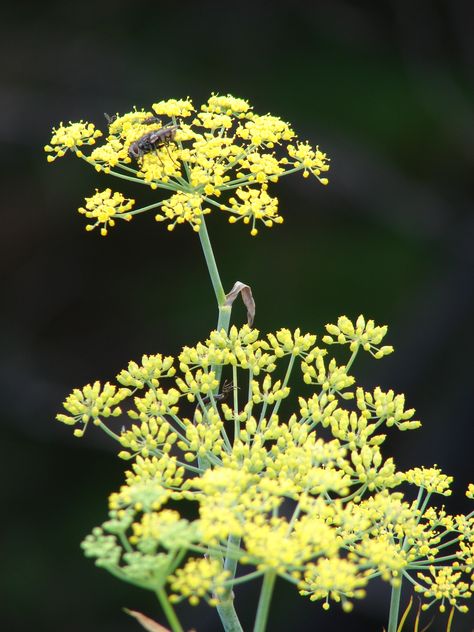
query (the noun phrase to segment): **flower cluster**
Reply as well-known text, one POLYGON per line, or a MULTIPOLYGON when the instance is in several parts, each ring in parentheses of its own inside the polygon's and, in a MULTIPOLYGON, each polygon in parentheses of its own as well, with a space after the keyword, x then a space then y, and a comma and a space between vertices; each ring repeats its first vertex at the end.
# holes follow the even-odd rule
POLYGON ((381 341, 387 333, 387 326, 375 326, 374 321, 369 319, 366 323, 365 319, 361 314, 354 325, 346 316, 339 317, 337 324, 328 326, 327 330, 330 335, 326 335, 322 340, 327 344, 334 344, 335 341, 339 344, 350 344, 350 351, 355 351, 360 345, 365 351, 369 351, 376 359, 378 359, 393 352, 393 347, 389 346, 379 346, 381 341))
POLYGON ((173 230, 176 224, 187 223, 198 232, 204 215, 216 209, 229 213, 229 223, 241 221, 250 226, 251 235, 257 235, 259 224, 270 227, 283 221, 278 208, 278 199, 269 193, 269 184, 277 182, 280 177, 299 171, 306 177, 312 173, 321 184, 329 182, 323 174, 329 169, 327 155, 307 142, 297 141, 295 133, 287 123, 272 115, 257 115, 247 101, 230 96, 213 95, 197 111, 190 99, 180 100, 172 99, 152 104, 150 110, 134 110, 125 114, 108 117, 108 130, 103 133, 90 123, 74 123, 54 129, 50 144, 44 146, 50 162, 62 156, 69 150, 101 172, 164 191, 170 196, 148 206, 130 211, 135 202, 107 189, 86 200, 86 207, 78 210, 89 218, 96 218, 96 222, 87 226, 88 231, 101 224, 101 235, 107 235, 107 223, 112 227, 115 216, 130 220, 135 214, 162 207, 155 217, 157 221, 168 221, 168 230, 173 230), (83 150, 84 145, 94 145, 98 137, 104 137, 104 142, 86 155, 83 150), (223 193, 228 196, 227 202, 222 199, 223 193))
MULTIPOLYGON (((354 323, 342 316, 336 325, 329 325, 319 347, 316 335, 283 329, 265 336, 247 326, 212 332, 207 340, 182 350, 178 357, 143 356, 141 364, 132 361, 117 377, 120 387, 97 384, 76 390, 65 402, 68 415, 58 415, 58 421, 78 425, 81 436, 89 418, 116 439, 120 447, 119 455, 132 464, 123 486, 109 498, 109 519, 83 542, 85 552, 114 575, 155 592, 168 584, 172 602, 187 599, 194 605, 203 599, 216 606, 230 591, 234 581, 246 581, 246 576, 236 578, 222 560, 255 567, 247 580, 273 573, 291 582, 301 594, 322 602, 325 610, 333 600, 349 611, 354 599, 363 598, 369 580, 380 577, 397 588, 404 577, 409 578, 424 599, 426 608, 437 602, 442 612, 447 604, 465 613, 470 596, 474 550, 474 514, 452 517, 442 508, 427 507, 432 494, 448 495, 452 479, 437 468, 416 467, 405 472, 398 470, 393 458, 382 455, 386 427, 405 431, 419 427, 403 397, 377 388, 369 392, 357 385, 350 369, 360 349, 379 359, 392 349, 381 345, 387 329, 361 317, 354 323), (129 424, 119 432, 108 427, 103 419, 119 414, 118 401, 127 399, 129 424), (339 365, 324 345, 349 344, 352 354, 347 363, 339 365), (195 506, 195 516, 176 510, 183 499, 195 506), (419 488, 416 501, 405 498, 408 483, 419 488), (292 397, 298 372, 305 396, 292 397), (225 389, 216 377, 222 371, 225 389)), ((248 126, 248 135, 265 134, 260 127, 248 126)), ((228 110, 218 112, 224 123, 228 110)), ((209 126, 213 119, 203 118, 209 126)))
POLYGON ((129 212, 134 204, 134 200, 127 199, 120 193, 116 192, 112 193, 111 189, 108 188, 101 192, 96 190, 96 194, 86 200, 85 208, 78 208, 79 212, 89 219, 96 219, 95 223, 86 225, 86 230, 90 231, 99 225, 103 225, 100 231, 102 236, 107 235, 109 225, 111 227, 115 226, 115 218, 120 218, 130 222, 132 217, 129 212))
POLYGON ((97 138, 102 137, 102 131, 95 129, 94 124, 81 122, 75 123, 70 123, 66 126, 61 122, 59 128, 53 128, 53 133, 50 144, 43 147, 48 154, 47 158, 48 162, 52 162, 58 158, 63 157, 68 150, 75 152, 77 154, 82 155, 81 147, 85 145, 94 145, 97 138))
POLYGON ((64 403, 64 407, 69 414, 58 414, 56 419, 68 425, 78 425, 74 432, 75 436, 82 437, 91 418, 96 426, 101 424, 101 418, 116 417, 122 414, 120 407, 116 405, 126 398, 132 393, 128 388, 118 388, 108 382, 102 387, 98 380, 92 385, 89 384, 81 389, 75 389, 68 397, 64 403))

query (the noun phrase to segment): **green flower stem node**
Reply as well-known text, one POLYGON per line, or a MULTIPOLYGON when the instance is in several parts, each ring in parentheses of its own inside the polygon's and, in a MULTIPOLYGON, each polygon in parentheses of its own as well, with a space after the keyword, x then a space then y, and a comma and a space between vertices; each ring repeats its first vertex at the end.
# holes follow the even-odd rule
POLYGON ((228 333, 230 323, 231 313, 231 306, 219 306, 219 313, 217 326, 217 330, 220 331, 223 329, 228 333))
POLYGON ((265 632, 269 611, 270 604, 276 577, 276 573, 272 570, 265 572, 258 605, 257 614, 254 627, 253 632, 265 632))

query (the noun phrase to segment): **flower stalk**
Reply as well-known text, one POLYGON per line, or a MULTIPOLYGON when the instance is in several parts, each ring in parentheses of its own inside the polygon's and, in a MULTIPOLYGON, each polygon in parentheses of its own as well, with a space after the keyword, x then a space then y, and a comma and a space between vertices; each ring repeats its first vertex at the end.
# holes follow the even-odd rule
POLYGON ((184 631, 170 602, 164 588, 159 588, 156 592, 158 599, 167 619, 168 622, 171 627, 172 632, 184 632, 184 631))
POLYGON ((401 597, 402 585, 402 581, 401 578, 399 583, 395 585, 392 585, 391 594, 389 614, 388 627, 387 632, 397 632, 397 627, 399 615, 400 601, 401 597))
POLYGON ((203 219, 198 232, 203 252, 216 298, 219 310, 219 314, 224 306, 226 297, 222 284, 207 229, 205 220, 203 219))
POLYGON ((257 613, 253 632, 265 632, 268 618, 270 605, 276 578, 276 573, 272 569, 265 572, 263 579, 260 596, 258 604, 257 613))
MULTIPOLYGON (((225 305, 226 296, 224 291, 204 218, 203 217, 199 232, 200 241, 218 306, 218 315, 217 331, 224 331, 226 335, 229 331, 231 312, 232 307, 225 305)), ((226 588, 224 593, 217 606, 217 611, 223 625, 225 632, 243 632, 240 622, 235 609, 233 592, 230 588, 226 588)), ((224 569, 228 570, 232 579, 235 577, 237 566, 237 560, 232 557, 229 553, 229 548, 236 544, 238 545, 238 540, 229 535, 227 556, 225 558, 219 557, 223 562, 224 569)), ((217 384, 214 392, 218 391, 221 380, 222 370, 221 366, 216 367, 212 366, 215 372, 217 384)), ((224 429, 224 439, 228 439, 224 429)))

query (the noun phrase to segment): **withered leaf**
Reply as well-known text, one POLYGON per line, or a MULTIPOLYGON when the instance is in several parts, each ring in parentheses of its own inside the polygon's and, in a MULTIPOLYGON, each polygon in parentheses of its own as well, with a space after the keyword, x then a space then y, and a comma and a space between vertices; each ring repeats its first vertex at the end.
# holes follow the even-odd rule
POLYGON ((137 611, 130 610, 126 608, 122 609, 128 614, 136 619, 140 623, 143 628, 149 632, 170 632, 169 630, 150 618, 137 611))
POLYGON ((247 309, 247 317, 248 325, 252 327, 254 320, 256 307, 250 286, 247 285, 239 281, 236 281, 232 289, 226 296, 225 306, 231 306, 239 294, 241 295, 243 302, 247 309))

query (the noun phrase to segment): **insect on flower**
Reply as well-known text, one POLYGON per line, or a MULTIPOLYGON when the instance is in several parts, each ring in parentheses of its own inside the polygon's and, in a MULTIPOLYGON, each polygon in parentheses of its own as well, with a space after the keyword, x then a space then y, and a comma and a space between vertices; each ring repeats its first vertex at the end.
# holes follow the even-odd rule
MULTIPOLYGON (((166 125, 157 130, 153 130, 143 135, 142 137, 130 144, 128 151, 129 157, 136 160, 142 157, 146 154, 154 151, 161 147, 169 145, 174 139, 179 126, 174 124, 166 124, 166 125)), ((148 124, 160 121, 154 117, 152 117, 144 122, 148 124)))
POLYGON ((110 115, 109 114, 104 112, 104 116, 107 122, 107 124, 110 128, 110 125, 118 118, 118 114, 110 115))
MULTIPOLYGON (((220 402, 224 401, 228 398, 229 394, 235 390, 235 387, 232 381, 225 380, 222 388, 222 392, 214 395, 214 399, 216 402, 220 402)), ((205 405, 209 404, 211 401, 210 395, 203 398, 203 402, 205 405)))

